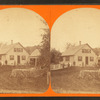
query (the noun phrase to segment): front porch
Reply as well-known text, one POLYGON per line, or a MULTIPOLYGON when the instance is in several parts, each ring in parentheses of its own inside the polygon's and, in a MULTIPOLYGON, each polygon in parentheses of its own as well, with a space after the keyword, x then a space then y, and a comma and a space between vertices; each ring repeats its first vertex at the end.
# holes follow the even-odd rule
POLYGON ((29 64, 33 66, 38 66, 38 57, 30 57, 29 60, 29 64))

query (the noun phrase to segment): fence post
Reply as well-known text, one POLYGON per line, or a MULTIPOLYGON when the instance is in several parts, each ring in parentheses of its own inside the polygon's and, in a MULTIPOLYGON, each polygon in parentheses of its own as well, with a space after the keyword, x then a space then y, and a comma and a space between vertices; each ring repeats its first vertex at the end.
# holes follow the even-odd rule
POLYGON ((47 85, 49 85, 50 81, 50 71, 48 71, 47 74, 47 85))

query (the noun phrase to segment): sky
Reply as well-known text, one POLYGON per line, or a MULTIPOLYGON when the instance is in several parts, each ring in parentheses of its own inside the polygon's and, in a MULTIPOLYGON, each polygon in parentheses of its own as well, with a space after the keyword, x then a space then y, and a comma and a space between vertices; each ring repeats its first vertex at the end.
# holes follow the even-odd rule
POLYGON ((99 47, 100 47, 100 10, 95 8, 78 8, 76 9, 71 10, 67 12, 66 12, 63 14, 57 19, 52 27, 51 32, 51 48, 54 48, 62 52, 65 50, 66 46, 67 43, 71 43, 74 44, 79 45, 79 41, 81 41, 81 45, 82 44, 88 43, 92 48, 99 47))
POLYGON ((49 25, 45 25, 41 20, 45 21, 40 15, 35 12, 34 11, 23 8, 9 8, 1 10, 0 11, 0 42, 9 44, 11 43, 11 40, 13 40, 13 43, 19 42, 24 46, 32 46, 40 44, 40 43, 42 39, 41 34, 45 33, 44 32, 42 29, 42 28, 46 28, 47 30, 48 26, 49 25))

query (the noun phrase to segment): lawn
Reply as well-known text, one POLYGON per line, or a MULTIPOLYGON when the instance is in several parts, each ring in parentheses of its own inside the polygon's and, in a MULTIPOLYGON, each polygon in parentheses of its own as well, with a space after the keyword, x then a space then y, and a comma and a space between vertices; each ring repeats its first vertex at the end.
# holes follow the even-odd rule
POLYGON ((17 67, 13 66, 1 66, 0 69, 0 93, 4 93, 6 92, 10 93, 8 92, 19 93, 39 93, 43 92, 42 93, 46 91, 47 91, 48 87, 47 83, 46 79, 47 81, 46 77, 47 78, 46 74, 43 76, 41 76, 37 78, 27 79, 23 79, 11 78, 10 76, 13 69, 17 69, 19 68, 21 69, 26 68, 30 68, 29 66, 25 67, 27 66, 15 66, 17 67))
POLYGON ((85 79, 79 78, 79 74, 81 70, 88 70, 86 69, 92 70, 96 70, 100 68, 94 67, 71 67, 69 68, 63 69, 52 71, 51 72, 51 86, 54 91, 58 93, 100 93, 100 79, 94 79, 88 80, 90 79, 85 79))

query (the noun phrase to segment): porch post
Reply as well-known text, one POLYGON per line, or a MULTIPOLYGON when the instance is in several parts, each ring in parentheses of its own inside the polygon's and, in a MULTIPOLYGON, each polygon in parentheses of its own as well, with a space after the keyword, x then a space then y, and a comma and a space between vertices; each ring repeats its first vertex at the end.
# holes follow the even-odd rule
POLYGON ((37 58, 35 58, 35 66, 37 66, 37 58))

